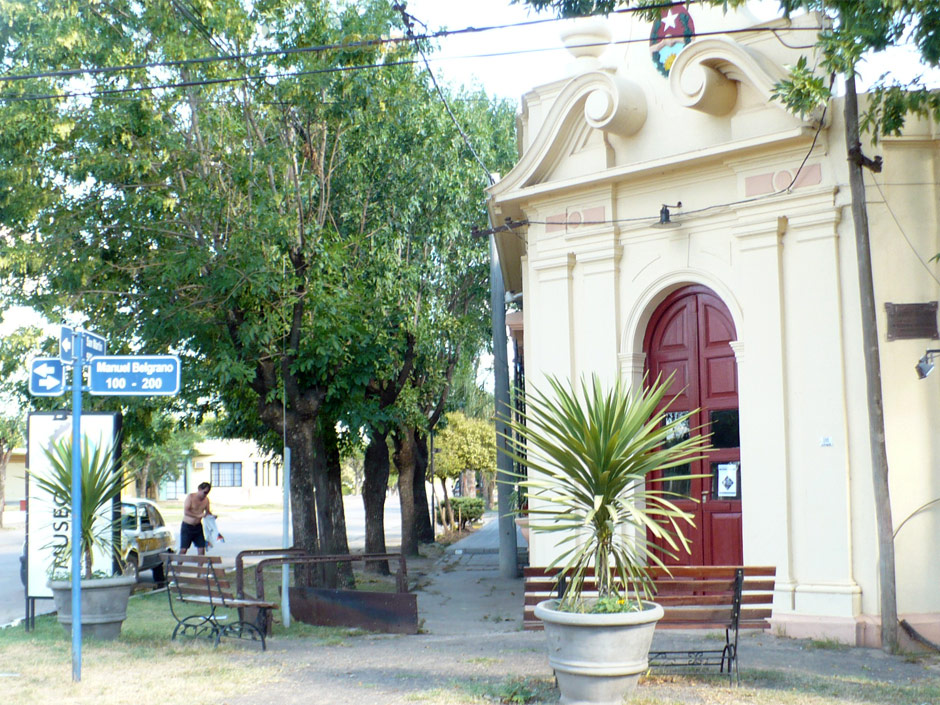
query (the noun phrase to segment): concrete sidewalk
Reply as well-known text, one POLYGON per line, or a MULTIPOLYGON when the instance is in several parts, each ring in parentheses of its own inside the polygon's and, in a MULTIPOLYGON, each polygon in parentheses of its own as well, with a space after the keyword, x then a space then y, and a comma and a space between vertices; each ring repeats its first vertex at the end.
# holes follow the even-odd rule
MULTIPOLYGON (((497 524, 494 514, 473 534, 447 548, 439 558, 409 561, 409 580, 417 594, 421 634, 410 636, 378 634, 346 638, 339 644, 312 643, 305 640, 271 640, 264 660, 279 666, 282 678, 244 696, 228 700, 229 705, 307 705, 314 693, 318 705, 352 705, 362 703, 480 703, 480 692, 497 692, 513 679, 523 678, 540 683, 549 694, 539 702, 556 702, 557 696, 547 658, 544 632, 522 631, 523 585, 521 578, 504 579, 499 573, 497 524)), ((940 683, 940 662, 932 657, 916 660, 868 649, 833 648, 804 641, 777 638, 767 633, 743 633, 739 650, 742 688, 733 692, 744 694, 750 684, 768 680, 767 672, 829 683, 838 690, 840 682, 887 683, 900 687, 940 683)), ((641 683, 639 695, 666 697, 669 702, 685 702, 702 694, 696 680, 651 678, 641 683)), ((713 648, 724 637, 703 632, 657 631, 653 646, 655 650, 713 648)), ((727 689, 726 681, 718 680, 709 688, 727 689)), ((732 697, 714 702, 749 702, 732 697)))

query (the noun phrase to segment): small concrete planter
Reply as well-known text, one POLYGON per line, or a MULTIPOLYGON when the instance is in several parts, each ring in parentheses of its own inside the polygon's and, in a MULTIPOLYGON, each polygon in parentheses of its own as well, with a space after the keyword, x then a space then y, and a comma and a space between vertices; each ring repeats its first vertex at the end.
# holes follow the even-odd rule
MULTIPOLYGON (((128 600, 137 579, 133 576, 116 576, 118 577, 85 580, 81 580, 81 619, 83 635, 102 640, 113 640, 119 636, 123 622, 126 618, 128 600)), ((50 580, 48 584, 52 591, 57 612, 57 618, 67 634, 71 635, 72 617, 72 586, 70 580, 50 580)))
POLYGON ((663 615, 662 607, 654 603, 647 603, 648 608, 640 612, 604 614, 588 614, 557 611, 558 600, 548 600, 537 604, 534 614, 544 622, 549 652, 549 662, 555 673, 561 693, 560 705, 620 705, 624 697, 634 692, 640 674, 648 669, 648 656, 656 624, 663 615))

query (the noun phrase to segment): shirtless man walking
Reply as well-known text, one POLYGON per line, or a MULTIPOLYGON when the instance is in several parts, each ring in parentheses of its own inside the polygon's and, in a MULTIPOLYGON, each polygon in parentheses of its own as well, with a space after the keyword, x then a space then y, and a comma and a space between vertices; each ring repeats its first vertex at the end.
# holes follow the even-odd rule
POLYGON ((198 485, 197 491, 186 496, 183 507, 183 517, 180 535, 180 554, 186 554, 191 545, 196 545, 198 555, 205 555, 206 542, 202 525, 202 519, 206 516, 212 516, 209 503, 208 496, 211 489, 211 483, 203 482, 198 485))

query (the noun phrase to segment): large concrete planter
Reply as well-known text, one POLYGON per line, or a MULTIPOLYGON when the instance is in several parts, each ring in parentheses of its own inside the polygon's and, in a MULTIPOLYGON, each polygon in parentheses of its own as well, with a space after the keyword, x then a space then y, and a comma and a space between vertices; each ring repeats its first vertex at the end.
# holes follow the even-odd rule
POLYGON ((557 611, 557 600, 548 600, 537 604, 534 614, 543 621, 548 642, 549 662, 555 672, 561 693, 560 704, 565 705, 620 705, 624 697, 633 693, 640 674, 648 669, 648 656, 656 624, 663 615, 662 607, 654 603, 647 603, 648 608, 640 612, 608 614, 586 614, 557 611))
MULTIPOLYGON (((126 613, 129 597, 136 582, 136 576, 116 576, 118 577, 85 580, 81 580, 81 619, 83 635, 103 640, 113 640, 119 636, 126 613)), ((70 580, 52 581, 48 583, 52 591, 58 620, 65 630, 70 636, 72 623, 72 586, 70 580)))

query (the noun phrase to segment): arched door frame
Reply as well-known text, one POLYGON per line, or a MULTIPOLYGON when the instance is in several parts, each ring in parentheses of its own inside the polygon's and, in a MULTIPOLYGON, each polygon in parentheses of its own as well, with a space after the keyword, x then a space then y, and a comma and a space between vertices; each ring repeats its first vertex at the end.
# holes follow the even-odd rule
POLYGON ((731 314, 739 340, 731 344, 739 363, 743 349, 740 339, 740 332, 743 328, 742 313, 741 307, 730 289, 720 280, 706 272, 692 269, 684 269, 673 271, 650 281, 635 299, 625 320, 618 361, 620 378, 632 385, 638 385, 642 383, 645 366, 644 340, 648 324, 659 305, 673 292, 686 286, 699 285, 707 287, 720 297, 731 314))

